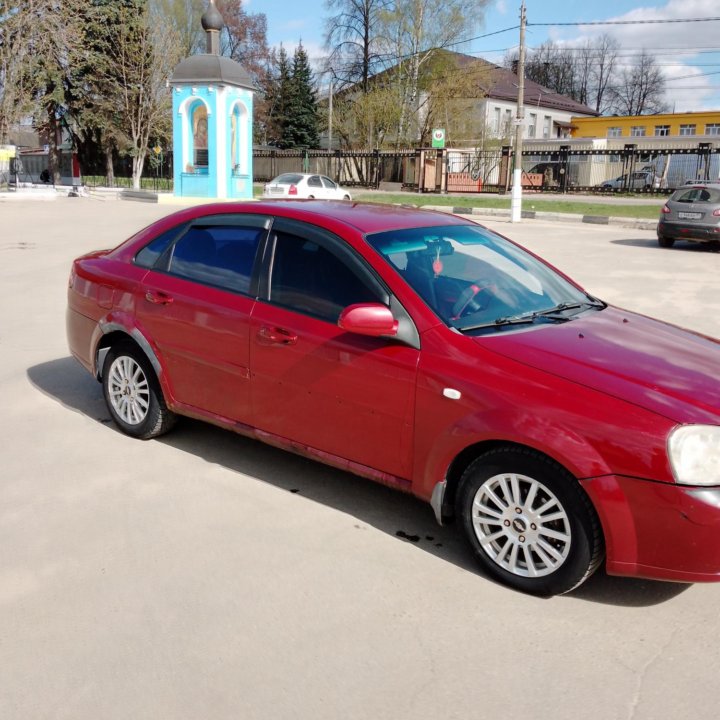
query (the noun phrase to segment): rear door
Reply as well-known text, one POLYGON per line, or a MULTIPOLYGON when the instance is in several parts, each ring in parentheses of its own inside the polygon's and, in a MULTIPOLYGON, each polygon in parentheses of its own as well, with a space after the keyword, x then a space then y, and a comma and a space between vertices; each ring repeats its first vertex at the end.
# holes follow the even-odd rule
POLYGON ((142 329, 155 345, 162 359, 173 396, 178 402, 207 414, 245 423, 250 423, 249 320, 255 300, 257 278, 253 273, 257 249, 269 226, 269 220, 263 216, 245 215, 227 215, 202 218, 195 221, 158 258, 142 281, 137 300, 137 316, 142 329))

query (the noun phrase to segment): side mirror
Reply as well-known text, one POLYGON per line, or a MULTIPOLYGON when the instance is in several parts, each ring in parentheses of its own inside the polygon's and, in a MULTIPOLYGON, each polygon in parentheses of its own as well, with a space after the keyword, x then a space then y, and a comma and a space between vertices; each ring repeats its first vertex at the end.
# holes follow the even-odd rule
POLYGON ((398 330, 398 321, 394 318, 390 309, 380 303, 369 303, 352 305, 344 309, 338 320, 338 326, 348 332, 374 337, 395 336, 398 330))

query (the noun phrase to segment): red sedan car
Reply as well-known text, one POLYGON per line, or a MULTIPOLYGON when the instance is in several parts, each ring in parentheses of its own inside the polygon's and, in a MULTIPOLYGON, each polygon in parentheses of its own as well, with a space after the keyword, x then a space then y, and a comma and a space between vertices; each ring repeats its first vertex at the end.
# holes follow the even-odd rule
POLYGON ((366 204, 296 201, 206 206, 178 212, 148 227, 114 249, 92 253, 74 261, 69 282, 67 328, 71 353, 102 382, 109 412, 122 431, 144 440, 168 431, 179 414, 199 418, 404 490, 430 502, 440 523, 455 519, 476 559, 490 575, 518 589, 542 595, 564 593, 579 585, 604 561, 608 573, 688 582, 720 580, 720 350, 717 341, 605 304, 526 250, 481 226, 450 215, 366 204))

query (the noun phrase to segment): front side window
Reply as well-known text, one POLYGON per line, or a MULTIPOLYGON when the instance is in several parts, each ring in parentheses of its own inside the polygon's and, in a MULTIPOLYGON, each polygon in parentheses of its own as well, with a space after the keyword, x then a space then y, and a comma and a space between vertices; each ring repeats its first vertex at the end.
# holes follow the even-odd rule
POLYGON ((319 243, 285 232, 277 232, 270 281, 269 298, 271 302, 297 312, 313 316, 336 324, 341 312, 348 306, 358 303, 376 303, 384 301, 345 261, 319 243))
POLYGON ((312 176, 308 178, 307 185, 310 187, 319 188, 323 187, 319 176, 312 176))
POLYGON ((331 189, 333 190, 337 188, 337 185, 333 181, 328 178, 324 176, 323 175, 321 179, 323 184, 326 189, 331 189))
POLYGON ((392 231, 368 235, 367 240, 446 324, 461 331, 490 331, 511 325, 521 317, 556 309, 565 303, 576 311, 593 304, 588 296, 544 264, 515 245, 488 230, 474 226, 457 225, 392 231))

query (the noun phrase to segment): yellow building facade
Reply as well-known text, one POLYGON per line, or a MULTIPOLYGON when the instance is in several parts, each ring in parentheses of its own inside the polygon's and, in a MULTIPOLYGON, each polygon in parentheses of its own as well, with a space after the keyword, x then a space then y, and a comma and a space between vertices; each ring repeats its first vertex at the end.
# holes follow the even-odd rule
POLYGON ((720 142, 720 110, 716 111, 657 114, 653 115, 627 116, 572 117, 571 138, 622 138, 630 142, 638 138, 680 138, 687 139, 696 137, 720 142))

